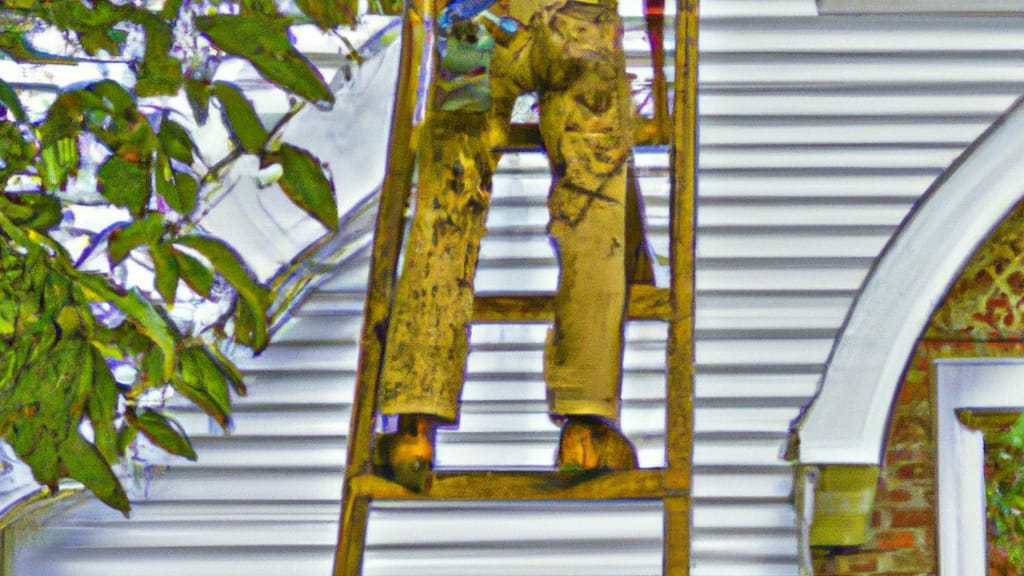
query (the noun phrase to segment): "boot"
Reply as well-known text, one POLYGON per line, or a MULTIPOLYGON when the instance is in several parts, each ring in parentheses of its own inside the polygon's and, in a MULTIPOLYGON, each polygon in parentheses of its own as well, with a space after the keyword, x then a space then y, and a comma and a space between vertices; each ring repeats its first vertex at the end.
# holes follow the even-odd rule
POLYGON ((378 437, 376 460, 381 474, 388 479, 399 484, 413 492, 422 493, 429 489, 430 475, 433 467, 436 430, 436 423, 428 416, 416 414, 399 415, 398 431, 378 437))
POLYGON ((630 470, 637 468, 638 464, 634 446, 614 425, 597 416, 569 416, 562 427, 556 465, 560 471, 601 470, 611 471, 630 470))

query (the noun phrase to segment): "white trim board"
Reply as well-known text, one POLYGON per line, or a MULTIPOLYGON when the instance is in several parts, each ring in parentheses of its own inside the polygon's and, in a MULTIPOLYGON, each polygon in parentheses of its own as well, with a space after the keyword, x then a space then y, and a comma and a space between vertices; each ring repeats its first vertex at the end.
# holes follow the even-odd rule
POLYGON ((938 14, 958 15, 999 14, 1024 14, 1024 5, 1018 0, 974 0, 970 2, 959 0, 817 0, 818 13, 822 15, 833 14, 938 14))
POLYGON ((802 464, 880 464, 890 413, 906 363, 934 311, 978 248, 1024 194, 1024 164, 1019 161, 1024 145, 1024 99, 1019 100, 936 181, 884 249, 858 295, 832 350, 819 392, 799 426, 800 460, 802 464))

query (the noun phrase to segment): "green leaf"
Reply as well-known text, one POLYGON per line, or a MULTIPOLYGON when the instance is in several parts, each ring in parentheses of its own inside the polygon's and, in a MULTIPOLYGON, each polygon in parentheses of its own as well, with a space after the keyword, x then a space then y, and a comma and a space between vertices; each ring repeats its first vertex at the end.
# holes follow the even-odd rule
POLYGON ((251 102, 245 98, 240 89, 231 84, 218 81, 213 84, 213 92, 220 102, 225 121, 234 137, 246 152, 259 153, 265 145, 269 134, 260 121, 251 102))
POLYGON ((99 302, 110 302, 132 319, 138 330, 157 346, 163 354, 163 374, 173 374, 176 358, 176 346, 179 336, 170 319, 165 316, 150 302, 133 289, 125 293, 118 292, 104 277, 74 270, 72 277, 89 299, 99 302))
POLYGON ((197 259, 187 254, 176 249, 172 249, 175 258, 177 262, 179 273, 181 277, 191 289, 201 296, 208 297, 214 282, 214 276, 212 271, 204 264, 197 259))
POLYGON ((162 120, 159 135, 159 140, 164 150, 169 157, 185 164, 191 164, 193 161, 193 150, 195 146, 191 137, 186 129, 179 124, 166 117, 162 120))
POLYGON ((126 160, 118 156, 111 156, 98 171, 97 175, 102 195, 116 205, 126 207, 136 216, 141 215, 149 201, 150 194, 149 181, 149 172, 140 165, 126 160))
POLYGON ((188 437, 183 428, 177 421, 152 409, 144 408, 141 412, 134 416, 129 412, 126 416, 127 420, 155 444, 171 454, 181 456, 193 461, 197 460, 197 456, 188 437))
POLYGON ((90 346, 93 357, 93 381, 92 390, 86 405, 86 412, 92 425, 94 433, 94 444, 106 460, 112 463, 116 461, 120 452, 118 448, 117 435, 113 425, 116 415, 119 393, 116 383, 104 356, 94 347, 90 346))
POLYGON ((251 62, 264 78, 284 89, 319 105, 334 102, 334 97, 318 70, 301 54, 292 45, 288 32, 289 19, 254 13, 240 16, 227 15, 199 16, 195 21, 197 28, 203 33, 219 48, 230 54, 241 57, 251 62))
POLYGON ((111 232, 108 241, 108 248, 111 265, 116 265, 123 261, 133 248, 158 242, 164 231, 164 216, 157 212, 150 212, 143 217, 134 220, 125 227, 111 232))
POLYGON ((279 154, 284 173, 278 183, 289 198, 297 205, 330 230, 338 230, 339 220, 333 187, 316 158, 306 150, 287 144, 282 144, 279 154))
POLYGON ((214 360, 201 345, 184 348, 179 354, 180 366, 180 375, 171 380, 174 388, 189 399, 217 421, 223 428, 228 429, 231 406, 227 379, 214 360))
POLYGON ((57 191, 63 189, 71 173, 77 169, 79 158, 76 137, 68 137, 56 141, 41 148, 40 161, 37 165, 45 187, 49 191, 57 191))
POLYGON ((48 230, 59 224, 63 217, 62 205, 59 199, 45 194, 25 193, 21 194, 8 194, 4 196, 9 202, 7 214, 16 225, 40 231, 48 230))
POLYGON ((44 184, 49 191, 55 191, 63 188, 66 184, 68 177, 77 171, 79 163, 79 151, 78 138, 83 129, 83 122, 87 110, 103 109, 105 105, 101 97, 84 90, 77 90, 60 94, 48 110, 46 120, 38 126, 37 133, 41 153, 37 166, 44 184))
MULTIPOLYGON (((254 348, 258 352, 265 348, 267 339, 266 312, 272 300, 271 293, 264 287, 256 283, 243 264, 241 258, 230 248, 218 240, 200 236, 186 236, 175 241, 179 244, 195 250, 210 261, 214 268, 218 272, 237 290, 242 301, 238 303, 239 310, 246 309, 252 313, 243 319, 250 323, 251 330, 246 330, 249 336, 244 340, 239 341, 254 348)), ((236 338, 238 333, 236 324, 236 338)), ((239 313, 241 317, 247 316, 239 313)))
POLYGON ((177 261, 174 255, 174 249, 168 244, 150 244, 150 252, 154 263, 155 273, 155 287, 168 307, 172 307, 175 301, 175 297, 179 276, 179 271, 177 261))
POLYGON ((199 187, 197 179, 191 175, 183 172, 175 173, 175 183, 178 194, 176 201, 176 205, 172 205, 168 202, 171 208, 184 215, 190 214, 195 208, 198 199, 199 187))
POLYGON ((271 301, 271 296, 269 291, 254 280, 244 264, 240 256, 230 247, 218 239, 203 236, 193 235, 176 239, 175 243, 193 249, 209 260, 216 271, 223 275, 226 280, 236 288, 241 296, 253 302, 265 305, 269 305, 271 301))
POLYGON ((257 352, 261 351, 266 347, 268 338, 264 316, 244 299, 236 302, 235 317, 235 329, 234 334, 237 341, 251 348, 257 352))
POLYGON ((235 364, 227 358, 222 350, 218 347, 212 346, 207 350, 215 359, 237 395, 245 396, 248 392, 242 375, 235 364))
POLYGON ((354 24, 358 11, 358 2, 350 0, 295 0, 296 5, 304 14, 312 19, 321 29, 326 30, 345 24, 354 24))
POLYGON ((16 61, 24 63, 47 64, 75 64, 73 59, 42 52, 36 49, 17 31, 2 30, 0 34, 0 53, 6 54, 16 61))
POLYGON ((210 85, 201 81, 188 78, 185 79, 185 93, 190 106, 197 123, 201 126, 205 125, 208 118, 209 110, 209 101, 211 93, 210 85))
POLYGON ((90 85, 89 90, 103 99, 109 106, 110 111, 119 115, 123 114, 127 111, 136 109, 136 102, 134 96, 126 89, 118 83, 112 80, 103 80, 90 85))
POLYGON ((118 29, 112 29, 107 31, 107 36, 121 47, 122 47, 128 37, 128 33, 126 31, 118 29))
POLYGON ((0 104, 4 105, 18 122, 27 123, 28 121, 27 115, 23 107, 17 94, 11 86, 0 78, 0 104))
POLYGON ((130 425, 126 425, 117 431, 117 447, 119 455, 124 456, 128 448, 134 440, 137 435, 138 429, 130 425))
POLYGON ((173 209, 175 203, 179 203, 180 201, 174 179, 174 172, 169 159, 165 152, 162 150, 157 153, 153 176, 154 191, 173 209))
POLYGON ((38 130, 41 147, 46 148, 66 139, 75 139, 82 130, 82 123, 86 109, 102 109, 106 107, 101 97, 85 90, 75 90, 59 94, 56 99, 47 110, 47 117, 38 130))
POLYGON ((252 13, 263 14, 271 16, 277 16, 278 14, 277 8, 274 0, 240 0, 241 7, 240 14, 248 14, 252 13))
POLYGON ((166 383, 169 378, 170 373, 166 371, 165 356, 160 347, 152 346, 144 355, 141 364, 146 383, 145 387, 150 387, 161 386, 166 383))
POLYGON ((183 215, 188 215, 194 210, 198 195, 198 183, 194 177, 187 173, 174 171, 168 159, 167 155, 162 152, 157 152, 154 180, 155 190, 165 201, 170 208, 183 215))
POLYGON ((130 511, 130 505, 127 495, 116 476, 111 471, 110 464, 103 457, 97 447, 87 442, 76 432, 61 446, 60 453, 61 461, 65 464, 68 470, 68 475, 82 483, 102 501, 109 506, 120 511, 127 517, 130 511))
POLYGON ((163 19, 168 20, 172 19, 177 15, 184 0, 166 0, 160 14, 163 19))
POLYGON ((81 339, 71 338, 59 341, 53 349, 37 357, 21 371, 10 395, 4 404, 4 431, 18 454, 32 469, 37 480, 56 490, 58 480, 65 474, 83 483, 108 505, 126 512, 129 508, 126 494, 98 448, 80 436, 78 425, 94 392, 96 356, 88 343, 81 339))
MULTIPOLYGON (((13 334, 16 329, 20 305, 11 298, 0 300, 0 339, 9 339, 13 334)), ((0 383, 5 382, 0 375, 0 383)), ((4 355, 0 352, 0 356, 4 355)))
POLYGON ((135 88, 138 95, 142 97, 177 94, 184 80, 181 68, 181 63, 170 54, 173 41, 173 35, 171 30, 165 22, 159 18, 140 18, 146 31, 146 45, 144 58, 139 67, 138 81, 135 88))
POLYGON ((121 51, 121 45, 105 31, 100 29, 93 29, 80 32, 78 36, 80 43, 87 53, 91 55, 96 55, 100 50, 104 50, 111 55, 118 55, 121 51))

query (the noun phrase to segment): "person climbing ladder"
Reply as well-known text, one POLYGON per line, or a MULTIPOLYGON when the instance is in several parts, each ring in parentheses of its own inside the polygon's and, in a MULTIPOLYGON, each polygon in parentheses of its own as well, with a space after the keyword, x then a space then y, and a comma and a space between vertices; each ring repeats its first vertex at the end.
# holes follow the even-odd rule
POLYGON ((539 97, 541 134, 551 170, 548 229, 561 270, 554 302, 555 316, 545 347, 544 368, 550 415, 563 426, 555 464, 561 469, 624 470, 637 467, 635 448, 618 429, 625 316, 629 290, 626 271, 626 214, 627 168, 631 152, 632 113, 622 47, 622 26, 615 0, 545 0, 535 8, 526 0, 514 0, 480 16, 489 6, 487 0, 450 5, 438 18, 438 60, 432 104, 418 139, 419 184, 416 205, 390 319, 379 387, 380 413, 398 416, 398 429, 378 440, 379 461, 385 475, 413 491, 426 491, 433 460, 436 427, 457 422, 473 305, 473 281, 491 193, 491 180, 499 155, 491 151, 506 142, 513 104, 520 93, 536 91, 539 97), (511 14, 532 14, 523 26, 511 14))

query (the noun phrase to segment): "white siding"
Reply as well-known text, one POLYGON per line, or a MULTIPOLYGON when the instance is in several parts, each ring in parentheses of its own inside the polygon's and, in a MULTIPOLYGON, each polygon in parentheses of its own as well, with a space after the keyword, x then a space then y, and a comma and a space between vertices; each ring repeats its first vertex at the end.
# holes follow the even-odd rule
MULTIPOLYGON (((697 346, 693 558, 694 576, 795 576, 797 558, 790 467, 778 458, 790 421, 814 392, 831 346, 856 291, 878 252, 921 192, 1024 88, 1024 18, 817 17, 811 0, 704 0, 701 36, 701 136, 697 271, 697 346)), ((16 573, 87 576, 112 573, 293 575, 328 574, 334 545, 366 256, 351 259, 310 297, 263 358, 244 362, 252 396, 237 403, 236 430, 230 438, 204 435, 205 417, 188 417, 201 462, 176 467, 159 477, 129 523, 90 504, 53 519, 22 551, 16 573)), ((655 503, 521 505, 474 503, 463 505, 379 505, 373 510, 366 575, 400 574, 656 574, 660 572, 661 511, 655 503)), ((545 417, 540 367, 542 325, 475 329, 461 431, 442 433, 439 461, 442 466, 537 466, 550 464, 558 432, 545 417)), ((499 178, 478 280, 481 292, 522 286, 548 291, 554 286, 555 264, 543 235, 545 181, 543 159, 526 155, 505 160, 519 167, 499 178)), ((661 464, 664 330, 654 323, 631 325, 623 421, 647 466, 661 464)), ((653 149, 638 155, 654 247, 663 253, 667 223, 667 156, 653 149)), ((630 47, 643 48, 641 20, 633 20, 630 47)), ((636 2, 623 4, 624 12, 639 14, 636 2)), ((630 60, 643 65, 639 51, 630 60)))

